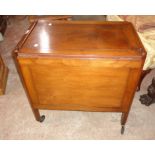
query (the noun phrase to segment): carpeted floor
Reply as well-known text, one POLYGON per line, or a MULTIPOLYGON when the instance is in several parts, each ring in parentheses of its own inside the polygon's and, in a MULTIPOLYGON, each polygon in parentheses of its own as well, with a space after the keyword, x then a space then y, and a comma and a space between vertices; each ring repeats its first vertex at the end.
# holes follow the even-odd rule
POLYGON ((120 118, 121 114, 117 113, 86 112, 66 111, 41 111, 41 113, 46 115, 45 122, 41 123, 35 121, 26 96, 18 75, 12 58, 11 53, 13 49, 21 37, 28 27, 28 23, 27 19, 21 20, 14 19, 10 19, 10 23, 5 34, 5 38, 3 42, 0 42, 0 51, 3 58, 10 71, 9 73, 6 91, 6 95, 0 96, 0 139, 155 139, 155 104, 148 107, 140 104, 139 99, 140 94, 142 94, 146 92, 147 87, 150 83, 152 78, 155 73, 154 69, 143 81, 141 90, 135 94, 132 107, 130 112, 126 126, 125 134, 123 135, 120 134, 120 118))

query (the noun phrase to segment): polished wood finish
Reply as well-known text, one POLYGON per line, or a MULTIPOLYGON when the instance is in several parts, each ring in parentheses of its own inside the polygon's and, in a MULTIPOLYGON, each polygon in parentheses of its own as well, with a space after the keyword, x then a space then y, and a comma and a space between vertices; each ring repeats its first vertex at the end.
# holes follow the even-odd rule
POLYGON ((112 57, 116 59, 121 59, 119 58, 127 59, 131 59, 131 56, 139 59, 144 53, 140 41, 135 38, 135 33, 133 28, 130 23, 124 22, 126 23, 122 23, 116 22, 117 23, 109 22, 91 22, 69 21, 47 21, 42 20, 33 24, 27 32, 26 38, 22 41, 25 42, 19 52, 20 55, 26 53, 26 55, 30 54, 32 55, 36 54, 40 55, 45 54, 55 56, 67 56, 77 57, 77 55, 83 57, 92 57, 93 54, 96 57, 108 57, 108 58, 112 57), (104 23, 104 27, 103 29, 102 23, 104 23))
POLYGON ((124 128, 135 92, 139 81, 146 54, 143 46, 131 23, 127 22, 106 22, 60 21, 41 20, 32 24, 19 43, 14 51, 14 54, 18 70, 30 101, 30 104, 35 115, 35 119, 40 121, 40 117, 38 109, 67 110, 99 111, 103 111, 122 112, 122 116, 121 123, 124 128))
POLYGON ((8 69, 5 65, 3 61, 1 55, 0 57, 0 95, 3 95, 5 92, 6 85, 8 74, 8 69))

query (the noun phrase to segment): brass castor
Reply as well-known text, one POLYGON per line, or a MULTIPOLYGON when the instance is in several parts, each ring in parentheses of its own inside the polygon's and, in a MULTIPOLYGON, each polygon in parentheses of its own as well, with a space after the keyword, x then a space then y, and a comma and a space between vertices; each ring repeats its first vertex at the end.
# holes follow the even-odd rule
POLYGON ((41 119, 38 121, 42 123, 45 119, 45 115, 43 115, 39 118, 41 119))
POLYGON ((122 124, 121 130, 121 134, 124 134, 125 128, 124 124, 123 126, 122 124))

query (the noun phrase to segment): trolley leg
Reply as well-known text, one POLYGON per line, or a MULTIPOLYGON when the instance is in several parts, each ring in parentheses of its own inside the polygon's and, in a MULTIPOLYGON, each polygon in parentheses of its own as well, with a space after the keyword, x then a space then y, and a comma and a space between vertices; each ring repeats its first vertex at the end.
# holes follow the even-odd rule
POLYGON ((37 109, 32 108, 32 110, 36 120, 40 122, 43 122, 45 119, 45 115, 40 115, 39 110, 37 109))
POLYGON ((125 125, 128 117, 128 112, 124 113, 122 113, 121 122, 121 127, 122 125, 121 130, 121 134, 124 134, 125 129, 125 125))

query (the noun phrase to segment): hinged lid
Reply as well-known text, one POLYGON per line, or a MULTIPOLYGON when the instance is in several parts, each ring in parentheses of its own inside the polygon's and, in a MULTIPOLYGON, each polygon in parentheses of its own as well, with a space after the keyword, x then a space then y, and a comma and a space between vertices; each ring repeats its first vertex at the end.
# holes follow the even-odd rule
POLYGON ((127 22, 110 22, 78 21, 58 21, 40 20, 40 21, 33 23, 27 31, 25 35, 21 41, 18 45, 18 55, 23 56, 29 55, 33 56, 40 55, 44 56, 67 57, 94 57, 127 58, 140 58, 146 54, 143 46, 138 36, 131 23, 127 22))

